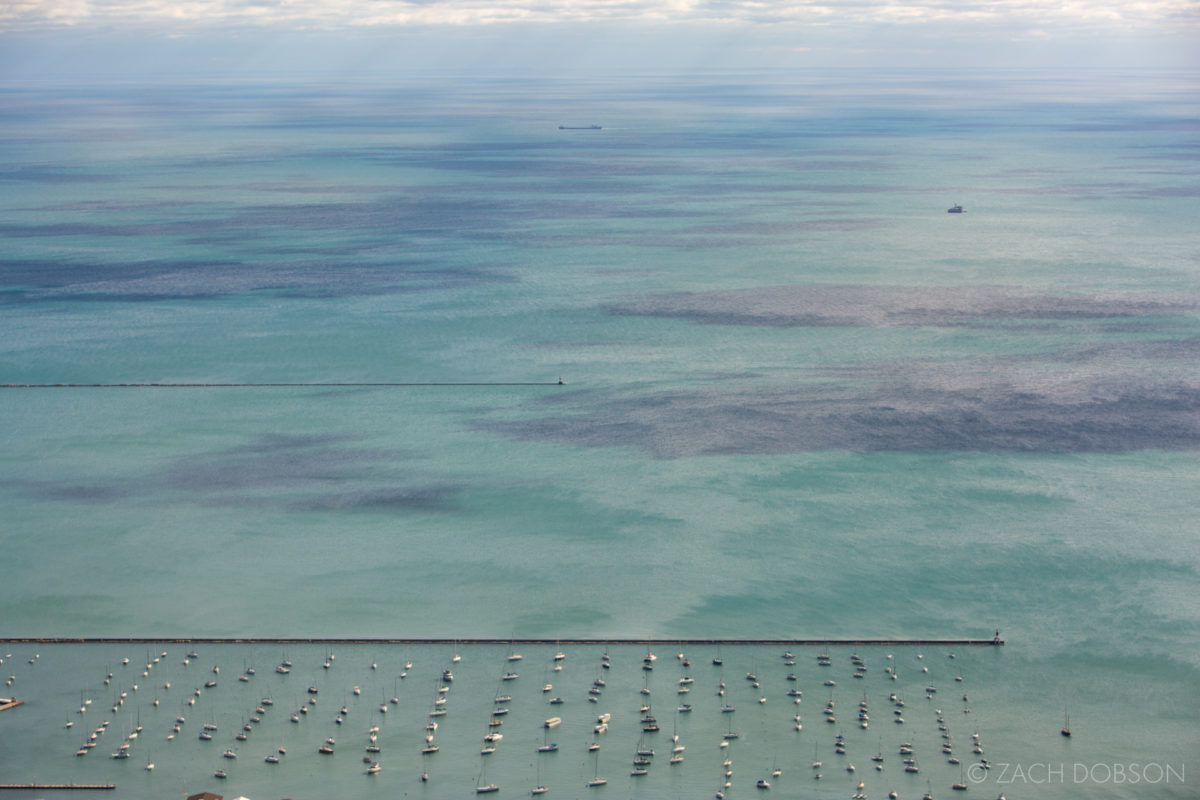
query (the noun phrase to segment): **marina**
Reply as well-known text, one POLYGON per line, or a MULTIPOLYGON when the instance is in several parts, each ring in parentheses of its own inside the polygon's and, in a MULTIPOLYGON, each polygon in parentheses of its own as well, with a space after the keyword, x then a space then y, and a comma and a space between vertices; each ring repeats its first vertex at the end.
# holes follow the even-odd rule
POLYGON ((667 789, 709 793, 770 787, 817 797, 842 796, 855 762, 874 764, 873 774, 853 779, 881 796, 918 797, 929 780, 950 789, 965 768, 985 783, 992 759, 1006 758, 1003 732, 989 729, 999 699, 987 686, 1000 652, 997 639, 936 639, 913 645, 859 638, 854 644, 704 640, 441 639, 437 640, 266 640, 134 639, 95 641, 6 640, 5 646, 38 650, 5 654, 6 663, 29 665, 11 678, 32 688, 24 708, 0 721, 15 752, 32 745, 71 781, 55 784, 20 783, 21 758, 6 759, 0 769, 7 788, 148 790, 168 785, 199 791, 221 784, 248 796, 296 794, 304 787, 370 779, 372 786, 419 789, 430 797, 473 792, 524 794, 628 784, 629 796, 654 798, 667 789), (508 668, 518 658, 525 669, 554 675, 554 698, 537 679, 522 678, 508 668), (247 680, 206 686, 210 677, 232 669, 247 680), (836 722, 834 708, 857 709, 857 721, 836 722), (960 762, 951 747, 951 735, 972 749, 960 762), (803 770, 814 753, 827 765, 813 774, 803 770), (286 673, 256 668, 274 663, 290 665, 286 673), (674 700, 681 688, 691 690, 686 707, 674 700), (486 765, 486 780, 471 777, 486 765), (178 736, 195 726, 200 736, 178 736), (886 730, 869 726, 878 716, 886 730))

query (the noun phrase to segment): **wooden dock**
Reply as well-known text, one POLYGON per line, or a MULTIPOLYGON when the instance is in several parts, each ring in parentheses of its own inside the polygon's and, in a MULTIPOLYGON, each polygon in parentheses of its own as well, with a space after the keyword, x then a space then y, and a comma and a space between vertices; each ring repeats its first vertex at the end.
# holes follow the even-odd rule
POLYGON ((411 646, 420 645, 537 645, 664 646, 675 645, 698 646, 886 646, 896 647, 909 646, 935 647, 940 646, 1003 646, 1005 642, 998 634, 988 639, 958 638, 954 639, 798 638, 723 639, 719 638, 542 638, 375 638, 263 637, 18 637, 0 638, 0 642, 10 643, 65 644, 207 644, 234 645, 245 644, 260 645, 367 645, 378 646, 401 645, 411 646))
POLYGON ((0 702, 0 712, 15 708, 24 704, 24 701, 15 699, 0 702))

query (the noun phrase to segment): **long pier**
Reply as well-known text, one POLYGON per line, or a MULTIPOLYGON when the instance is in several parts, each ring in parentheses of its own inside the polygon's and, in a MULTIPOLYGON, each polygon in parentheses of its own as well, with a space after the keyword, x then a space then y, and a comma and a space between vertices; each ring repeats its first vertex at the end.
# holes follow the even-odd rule
POLYGON ((560 386, 565 384, 562 380, 554 381, 484 381, 462 382, 250 382, 207 383, 203 382, 129 382, 105 383, 0 383, 0 389, 76 389, 95 388, 104 389, 137 388, 283 388, 291 387, 312 388, 393 387, 494 387, 517 386, 560 386))
POLYGON ((310 645, 598 645, 613 646, 628 645, 651 646, 679 645, 698 646, 736 646, 740 645, 793 646, 1001 646, 1006 643, 997 635, 989 639, 960 638, 956 639, 803 638, 767 638, 745 639, 701 638, 436 638, 327 638, 305 637, 22 637, 0 637, 2 643, 75 644, 217 644, 310 645))
POLYGON ((17 790, 30 791, 51 790, 55 791, 62 790, 116 790, 116 784, 76 784, 72 783, 64 784, 48 784, 28 783, 26 784, 0 784, 0 790, 17 790))

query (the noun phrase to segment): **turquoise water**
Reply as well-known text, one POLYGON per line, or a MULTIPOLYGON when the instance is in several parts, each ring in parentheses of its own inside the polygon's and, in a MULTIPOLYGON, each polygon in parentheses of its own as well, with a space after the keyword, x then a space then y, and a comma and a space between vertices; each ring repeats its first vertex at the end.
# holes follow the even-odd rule
MULTIPOLYGON (((540 385, 2 389, 0 633, 7 636, 103 636, 988 638, 999 627, 1008 645, 956 654, 991 761, 1014 766, 1005 784, 992 769, 987 796, 1185 797, 1194 794, 1200 628, 1194 488, 1199 482, 1196 77, 1185 73, 988 73, 636 75, 610 79, 433 78, 351 86, 307 83, 3 87, 0 135, 0 383, 527 383, 540 385), (1116 780, 1103 766, 1157 765, 1184 780, 1116 780), (1065 765, 1062 779, 1033 780, 1039 764, 1065 765), (1067 712, 1076 735, 1057 735, 1067 712)), ((166 744, 168 710, 129 700, 111 724, 129 726, 130 705, 154 722, 152 774, 141 759, 75 758, 83 724, 62 728, 87 690, 107 709, 112 689, 96 685, 120 656, 109 647, 11 645, 4 664, 26 706, 0 714, 0 780, 116 780, 122 797, 182 796, 211 786, 215 761, 191 735, 166 744)), ((439 768, 464 782, 417 784, 418 762, 406 743, 369 785, 356 756, 318 762, 316 725, 282 769, 240 757, 223 794, 461 797, 481 768, 477 745, 505 653, 468 648, 453 694, 466 696, 439 768)), ((774 695, 754 713, 763 733, 732 747, 780 762, 802 796, 845 796, 852 783, 793 778, 833 746, 813 651, 798 652, 806 730, 791 730, 775 650, 735 649, 731 677, 771 663, 774 695)), ((712 796, 720 762, 709 653, 698 654, 706 706, 693 712, 687 762, 592 791, 635 797, 712 796)), ((550 652, 528 653, 523 700, 488 779, 527 792, 550 652)), ((257 664, 253 686, 223 680, 210 708, 231 732, 262 683, 319 679, 270 672, 280 653, 216 647, 224 675, 257 664)), ((357 683, 374 709, 407 654, 347 647, 319 718, 357 683)), ((838 677, 841 708, 869 693, 873 722, 849 755, 868 773, 888 713, 883 653, 871 650, 868 683, 838 677)), ((433 645, 411 657, 423 672, 397 727, 416 739, 445 653, 433 645)), ((577 749, 544 777, 553 790, 581 794, 591 765, 577 749)), ((599 650, 568 653, 580 732, 599 650)), ((612 714, 636 712, 640 653, 624 653, 612 714)), ((921 760, 939 797, 958 771, 921 760)), ((621 771, 637 729, 614 725, 621 771)), ((178 646, 167 646, 174 684, 186 686, 178 646)), ((303 669, 325 681, 321 652, 304 652, 303 669)), ((926 654, 944 684, 949 658, 926 654)), ((872 798, 892 787, 864 776, 872 798)), ((921 704, 924 676, 905 688, 921 704)), ((919 736, 938 735, 924 712, 919 736)))

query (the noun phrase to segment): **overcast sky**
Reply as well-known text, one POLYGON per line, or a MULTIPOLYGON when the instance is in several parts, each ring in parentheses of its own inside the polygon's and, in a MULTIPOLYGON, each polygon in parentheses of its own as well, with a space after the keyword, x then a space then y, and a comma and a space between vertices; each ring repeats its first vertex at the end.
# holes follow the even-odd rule
POLYGON ((43 75, 150 72, 194 74, 247 71, 443 69, 525 70, 851 66, 1124 67, 1200 67, 1200 0, 671 0, 0 0, 0 80, 43 75))

